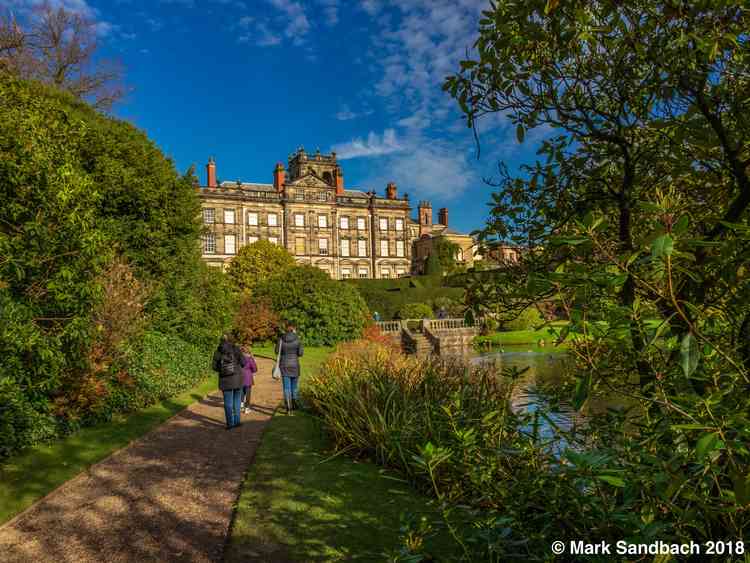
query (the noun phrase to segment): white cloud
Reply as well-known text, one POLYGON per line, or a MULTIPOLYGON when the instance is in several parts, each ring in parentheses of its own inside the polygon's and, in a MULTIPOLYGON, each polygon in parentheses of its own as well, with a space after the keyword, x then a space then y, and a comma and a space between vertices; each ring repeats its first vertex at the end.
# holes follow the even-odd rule
POLYGON ((366 140, 359 137, 347 142, 334 145, 331 150, 336 152, 339 159, 344 160, 353 158, 379 156, 394 153, 403 150, 403 147, 398 140, 394 129, 386 129, 381 136, 374 132, 370 132, 366 140))
POLYGON ((441 200, 449 200, 460 196, 477 179, 464 152, 455 147, 432 142, 417 143, 416 138, 407 150, 385 157, 374 163, 372 169, 374 173, 367 179, 366 186, 382 186, 391 181, 396 182, 401 192, 420 197, 437 197, 441 200))
POLYGON ((305 36, 311 27, 302 4, 292 0, 266 0, 278 10, 282 12, 288 18, 284 33, 289 38, 301 38, 305 36))
POLYGON ((372 109, 367 108, 357 112, 353 112, 347 104, 343 104, 338 112, 335 114, 335 118, 340 121, 346 121, 369 115, 373 113, 372 109))

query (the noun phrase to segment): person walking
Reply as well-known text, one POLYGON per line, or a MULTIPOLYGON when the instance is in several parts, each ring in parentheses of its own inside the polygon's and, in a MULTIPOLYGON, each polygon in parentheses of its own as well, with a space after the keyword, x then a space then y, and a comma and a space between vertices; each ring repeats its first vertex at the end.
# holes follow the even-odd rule
POLYGON ((242 406, 242 412, 247 413, 251 412, 251 397, 252 387, 254 383, 254 376, 257 371, 257 365, 249 346, 246 345, 241 348, 246 364, 243 368, 242 406))
POLYGON ((217 372, 219 377, 219 388, 223 394, 224 406, 227 430, 240 425, 240 414, 243 380, 242 368, 246 366, 246 361, 240 350, 232 341, 228 334, 224 334, 218 347, 214 354, 212 364, 213 370, 217 372))
POLYGON ((290 414, 293 409, 298 398, 298 380, 300 373, 300 367, 299 358, 303 356, 304 350, 303 345, 296 333, 296 328, 294 324, 288 322, 286 333, 282 335, 276 346, 276 352, 279 357, 279 367, 281 371, 285 402, 287 414, 290 414))

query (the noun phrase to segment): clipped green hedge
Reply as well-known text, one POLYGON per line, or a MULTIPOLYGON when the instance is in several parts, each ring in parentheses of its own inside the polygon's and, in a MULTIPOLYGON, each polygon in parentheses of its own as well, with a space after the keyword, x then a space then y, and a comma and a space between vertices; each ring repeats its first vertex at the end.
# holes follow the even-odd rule
POLYGON ((114 376, 110 382, 110 393, 108 403, 113 412, 129 411, 147 406, 191 388, 198 384, 209 373, 211 360, 209 351, 204 351, 176 336, 152 331, 146 333, 138 344, 129 348, 126 354, 124 375, 114 376))
POLYGON ((443 276, 420 276, 418 277, 404 278, 385 280, 348 280, 346 283, 356 286, 371 311, 377 311, 383 320, 391 320, 405 306, 412 303, 434 303, 438 300, 447 298, 456 303, 464 302, 464 289, 459 287, 442 287, 443 276))

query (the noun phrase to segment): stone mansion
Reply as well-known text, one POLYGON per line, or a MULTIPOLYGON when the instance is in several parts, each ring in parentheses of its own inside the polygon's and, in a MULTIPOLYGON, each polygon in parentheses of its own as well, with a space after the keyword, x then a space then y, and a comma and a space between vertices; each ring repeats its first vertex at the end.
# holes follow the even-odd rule
POLYGON ((439 209, 439 222, 433 225, 431 204, 425 201, 418 203, 418 219, 412 219, 408 194, 399 197, 395 183, 387 184, 384 197, 375 193, 345 188, 343 173, 334 153, 324 155, 318 152, 309 155, 301 147, 289 157, 287 170, 281 162, 274 167, 272 184, 223 181, 218 184, 215 159, 208 159, 206 187, 198 187, 206 232, 203 237, 202 257, 210 265, 224 268, 242 246, 263 239, 282 245, 301 263, 313 265, 325 271, 335 279, 357 278, 392 278, 420 272, 425 256, 420 250, 431 238, 447 236, 461 247, 459 259, 470 265, 473 260, 475 243, 471 237, 448 229, 448 209, 439 209))

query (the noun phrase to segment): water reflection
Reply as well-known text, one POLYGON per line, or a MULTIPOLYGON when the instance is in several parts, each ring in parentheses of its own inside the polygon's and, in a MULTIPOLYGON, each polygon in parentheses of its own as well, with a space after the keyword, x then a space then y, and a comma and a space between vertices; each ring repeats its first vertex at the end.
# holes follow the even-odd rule
POLYGON ((543 389, 562 381, 564 364, 566 357, 564 353, 538 350, 533 352, 528 346, 515 347, 507 346, 502 350, 469 353, 471 363, 493 363, 501 370, 512 368, 525 371, 518 381, 511 398, 511 405, 514 411, 519 414, 525 413, 527 422, 522 430, 543 443, 548 443, 555 454, 559 454, 571 445, 568 438, 579 430, 585 421, 569 402, 558 400, 543 389))

